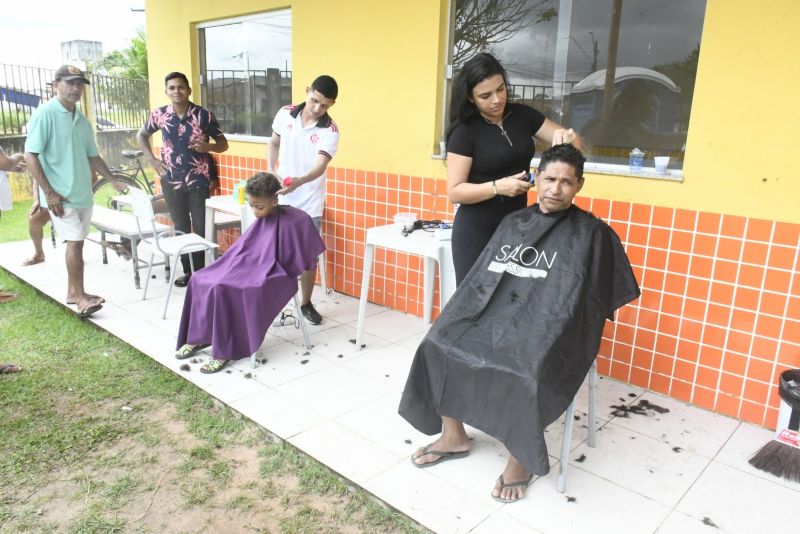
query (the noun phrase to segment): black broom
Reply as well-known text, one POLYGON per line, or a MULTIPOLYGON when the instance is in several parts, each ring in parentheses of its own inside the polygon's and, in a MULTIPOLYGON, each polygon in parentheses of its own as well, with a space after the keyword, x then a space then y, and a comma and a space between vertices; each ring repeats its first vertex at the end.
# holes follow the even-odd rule
POLYGON ((792 481, 800 482, 800 369, 784 371, 780 377, 779 392, 781 399, 781 410, 779 415, 777 433, 775 438, 760 449, 749 461, 752 466, 758 469, 792 481))

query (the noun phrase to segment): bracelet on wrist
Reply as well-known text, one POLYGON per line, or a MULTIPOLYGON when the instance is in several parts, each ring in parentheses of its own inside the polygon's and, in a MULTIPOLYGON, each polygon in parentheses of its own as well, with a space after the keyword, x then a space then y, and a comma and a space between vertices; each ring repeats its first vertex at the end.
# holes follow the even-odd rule
POLYGON ((495 196, 499 195, 495 180, 493 180, 491 184, 492 184, 492 187, 494 195, 495 196))

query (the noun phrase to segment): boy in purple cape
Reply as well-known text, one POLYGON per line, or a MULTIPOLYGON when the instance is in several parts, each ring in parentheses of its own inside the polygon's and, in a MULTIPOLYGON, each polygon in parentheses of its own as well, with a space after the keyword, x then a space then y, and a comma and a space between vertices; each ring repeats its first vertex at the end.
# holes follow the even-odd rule
POLYGON ((178 336, 176 359, 190 358, 197 350, 211 345, 213 357, 200 368, 202 373, 217 373, 232 360, 248 357, 260 348, 269 327, 276 316, 298 290, 298 278, 303 272, 315 270, 318 256, 326 249, 310 217, 304 211, 287 206, 279 206, 277 193, 283 187, 275 174, 262 172, 250 177, 246 186, 248 201, 256 220, 218 261, 195 273, 190 279, 185 299, 178 336))

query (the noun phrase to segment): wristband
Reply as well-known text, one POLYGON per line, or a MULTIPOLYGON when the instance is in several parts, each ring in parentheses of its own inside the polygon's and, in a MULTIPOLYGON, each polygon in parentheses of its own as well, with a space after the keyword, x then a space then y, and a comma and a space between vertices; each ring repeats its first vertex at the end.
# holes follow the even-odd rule
POLYGON ((492 183, 492 187, 494 195, 495 196, 499 195, 498 194, 498 190, 496 186, 495 180, 493 180, 492 183))

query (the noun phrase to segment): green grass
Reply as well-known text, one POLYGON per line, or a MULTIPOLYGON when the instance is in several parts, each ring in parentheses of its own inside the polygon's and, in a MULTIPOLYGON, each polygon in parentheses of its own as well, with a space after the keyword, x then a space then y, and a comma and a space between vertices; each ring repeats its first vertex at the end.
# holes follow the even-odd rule
POLYGON ((133 492, 140 483, 135 478, 129 475, 124 475, 110 485, 105 492, 108 497, 112 499, 117 500, 133 492))
POLYGON ((321 512, 306 505, 292 517, 281 522, 280 527, 282 533, 311 534, 316 534, 324 531, 321 524, 322 516, 321 512))
MULTIPOLYGON (((0 378, 0 532, 69 532, 73 533, 138 531, 139 525, 126 523, 125 512, 145 510, 152 494, 158 501, 170 487, 185 514, 196 514, 210 506, 218 514, 260 512, 265 499, 285 504, 271 509, 284 532, 336 532, 343 524, 364 532, 420 532, 407 518, 383 507, 347 485, 324 466, 288 445, 269 443, 257 427, 219 404, 198 388, 112 336, 75 317, 69 310, 52 302, 0 268, 0 287, 19 292, 18 300, 0 305, 0 331, 2 335, 2 361, 22 365, 22 372, 0 378), (65 524, 51 524, 36 511, 49 505, 43 488, 59 483, 72 489, 60 498, 76 514, 65 524), (252 447, 259 452, 259 474, 248 480, 238 478, 239 461, 225 455, 233 447, 252 447), (157 451, 171 450, 174 457, 167 465, 157 451), (329 503, 324 515, 314 505, 322 499, 329 503), (176 420, 168 428, 159 422, 165 417, 176 420)), ((0 219, 0 242, 27 239, 27 202, 22 202, 0 219)))
MULTIPOLYGON (((29 238, 28 229, 27 215, 31 205, 31 200, 13 202, 13 211, 3 211, 0 220, 0 242, 7 242, 25 240, 29 238)), ((50 225, 45 226, 45 247, 50 237, 50 225)))

